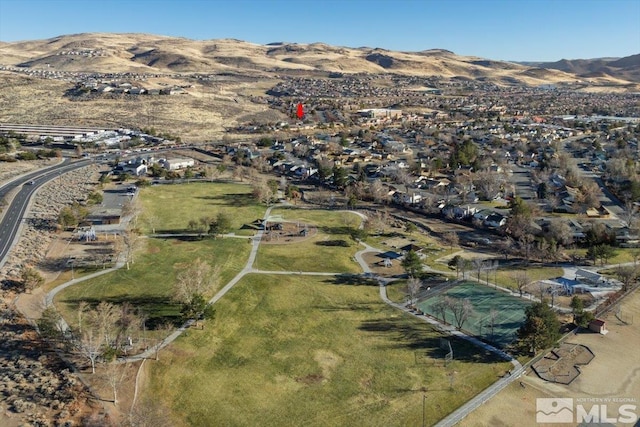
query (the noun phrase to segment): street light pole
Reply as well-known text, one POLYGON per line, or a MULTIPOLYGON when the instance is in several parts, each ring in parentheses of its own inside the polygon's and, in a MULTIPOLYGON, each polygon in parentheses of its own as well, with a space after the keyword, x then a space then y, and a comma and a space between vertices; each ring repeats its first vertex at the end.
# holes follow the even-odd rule
POLYGON ((422 427, 426 427, 426 394, 423 394, 423 403, 422 407, 423 411, 422 423, 422 427))

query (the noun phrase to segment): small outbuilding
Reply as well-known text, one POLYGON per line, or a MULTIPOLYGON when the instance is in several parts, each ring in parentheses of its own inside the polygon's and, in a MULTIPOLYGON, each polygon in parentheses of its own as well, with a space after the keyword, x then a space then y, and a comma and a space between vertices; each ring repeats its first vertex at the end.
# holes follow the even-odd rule
POLYGON ((604 335, 608 332, 606 329, 606 324, 604 320, 599 319, 595 319, 590 322, 588 326, 590 330, 604 335))

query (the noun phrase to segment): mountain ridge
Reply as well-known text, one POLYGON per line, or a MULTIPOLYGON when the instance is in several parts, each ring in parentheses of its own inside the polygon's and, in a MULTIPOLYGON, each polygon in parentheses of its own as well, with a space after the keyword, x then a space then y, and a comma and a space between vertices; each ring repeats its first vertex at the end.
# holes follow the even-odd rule
POLYGON ((338 72, 346 74, 369 73, 374 74, 387 73, 422 76, 461 77, 502 84, 538 85, 553 83, 573 83, 585 81, 597 84, 640 84, 640 54, 621 58, 600 58, 584 60, 562 60, 554 62, 511 62, 473 56, 458 55, 446 49, 426 49, 418 52, 396 51, 381 48, 334 46, 321 42, 307 43, 275 42, 259 44, 228 38, 223 39, 195 40, 186 38, 142 33, 80 33, 53 37, 48 39, 11 42, 0 42, 0 64, 28 68, 51 68, 62 71, 83 72, 193 73, 244 72, 249 74, 299 72, 338 72))

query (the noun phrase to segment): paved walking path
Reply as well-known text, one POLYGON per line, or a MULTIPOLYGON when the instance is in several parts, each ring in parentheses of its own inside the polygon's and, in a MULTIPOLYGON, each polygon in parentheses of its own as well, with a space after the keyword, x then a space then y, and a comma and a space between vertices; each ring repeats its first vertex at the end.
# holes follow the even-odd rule
POLYGON ((524 373, 524 369, 522 365, 510 355, 499 349, 494 347, 471 336, 469 336, 449 325, 445 325, 434 319, 423 315, 419 315, 402 305, 394 302, 388 298, 385 285, 381 283, 380 290, 380 295, 383 301, 393 307, 415 317, 432 325, 437 329, 443 332, 468 341, 477 346, 493 353, 510 362, 514 367, 507 376, 502 377, 448 416, 443 419, 436 424, 437 427, 447 427, 455 425, 470 413, 491 398, 524 373))
MULTIPOLYGON (((523 366, 509 354, 497 348, 479 340, 474 337, 466 335, 452 326, 443 324, 437 320, 424 315, 419 315, 409 309, 403 305, 393 302, 387 297, 386 286, 388 279, 378 277, 380 284, 380 297, 387 304, 406 313, 430 324, 439 330, 445 333, 468 341, 476 346, 491 352, 512 363, 514 367, 507 376, 502 377, 448 416, 443 419, 436 424, 437 427, 447 427, 455 425, 470 413, 488 400, 494 396, 522 374, 524 370, 523 366)), ((372 252, 378 253, 383 252, 363 242, 359 242, 366 248, 356 253, 355 257, 358 262, 365 273, 371 273, 371 270, 362 257, 362 254, 372 252)))
MULTIPOLYGON (((243 269, 209 300, 208 305, 214 304, 218 301, 238 283, 246 274, 256 272, 253 268, 260 242, 264 233, 264 229, 260 229, 252 239, 252 248, 248 259, 243 269)), ((135 361, 148 358, 154 357, 159 350, 170 344, 189 328, 196 320, 190 319, 181 326, 160 343, 139 354, 122 359, 123 362, 135 361)), ((266 220, 275 206, 271 206, 266 211, 263 218, 266 220)))
MULTIPOLYGON (((501 378, 448 416, 436 424, 437 427, 453 426, 524 373, 524 369, 521 364, 510 355, 499 349, 461 332, 450 325, 446 325, 433 318, 423 315, 418 315, 403 305, 390 300, 387 295, 386 286, 392 279, 376 276, 380 286, 380 297, 387 304, 394 308, 402 311, 432 325, 437 329, 445 333, 468 341, 481 348, 491 352, 510 362, 514 368, 509 374, 501 378)), ((225 237, 237 237, 251 240, 252 246, 249 257, 243 269, 209 300, 209 304, 215 304, 247 274, 298 275, 333 276, 344 274, 336 272, 282 271, 272 271, 255 269, 254 265, 264 230, 260 230, 252 237, 230 235, 225 237)), ((157 352, 171 343, 189 328, 196 321, 190 319, 177 329, 158 345, 151 348, 140 354, 121 359, 121 363, 137 361, 155 357, 157 352)), ((123 259, 118 259, 115 266, 77 279, 72 280, 55 288, 46 295, 46 304, 51 305, 55 296, 62 290, 86 280, 111 272, 123 267, 125 263, 123 259)), ((383 251, 360 241, 358 242, 365 248, 355 253, 355 258, 365 274, 373 274, 372 270, 364 260, 363 255, 367 253, 379 253, 383 251)), ((451 272, 437 270, 427 267, 428 271, 447 275, 451 272)), ((518 297, 513 291, 493 284, 493 286, 518 297)), ((264 219, 268 218, 275 205, 267 209, 264 215, 264 219)), ((365 218, 362 213, 352 212, 365 218)))

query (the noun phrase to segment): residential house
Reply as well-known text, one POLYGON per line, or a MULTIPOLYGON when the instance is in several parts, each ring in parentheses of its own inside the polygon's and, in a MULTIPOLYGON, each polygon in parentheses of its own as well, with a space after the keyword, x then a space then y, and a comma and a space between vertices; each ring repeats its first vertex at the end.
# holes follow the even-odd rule
POLYGON ((499 228, 505 226, 507 222, 507 217, 499 213, 495 212, 489 215, 484 221, 484 225, 489 228, 499 228))

